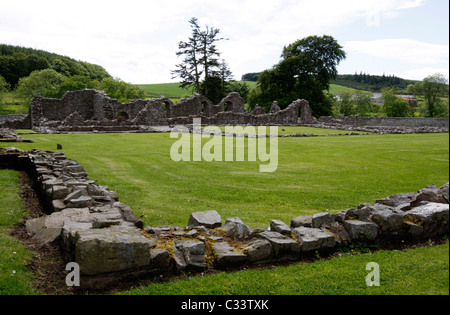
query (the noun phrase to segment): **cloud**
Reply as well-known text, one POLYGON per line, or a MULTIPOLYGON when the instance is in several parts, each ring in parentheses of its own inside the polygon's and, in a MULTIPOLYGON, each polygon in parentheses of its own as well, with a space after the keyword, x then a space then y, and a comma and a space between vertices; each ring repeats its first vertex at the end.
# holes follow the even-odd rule
POLYGON ((362 54, 367 56, 393 60, 404 63, 423 65, 429 65, 448 64, 449 54, 449 45, 432 44, 410 39, 380 39, 382 40, 360 41, 348 41, 343 45, 345 50, 355 53, 362 54))
MULTIPOLYGON (((0 14, 0 37, 5 43, 47 50, 104 66, 108 72, 129 82, 138 83, 170 82, 170 72, 179 61, 175 54, 178 42, 187 40, 190 33, 188 21, 191 17, 198 17, 200 26, 207 24, 221 29, 223 35, 231 40, 218 43, 218 47, 238 80, 243 73, 267 69, 278 62, 283 46, 309 35, 331 34, 339 27, 363 20, 370 26, 380 26, 383 19, 395 17, 398 12, 424 5, 426 0, 311 0, 237 0, 217 1, 195 0, 129 0, 125 2, 117 0, 81 0, 74 2, 52 0, 3 2, 0 14)), ((361 54, 374 54, 383 58, 388 58, 380 47, 392 50, 388 42, 364 42, 348 41, 345 48, 361 54)), ((413 42, 416 52, 402 52, 404 59, 413 61, 424 55, 424 49, 431 48, 433 52, 431 60, 442 59, 442 48, 427 46, 423 48, 413 42)))

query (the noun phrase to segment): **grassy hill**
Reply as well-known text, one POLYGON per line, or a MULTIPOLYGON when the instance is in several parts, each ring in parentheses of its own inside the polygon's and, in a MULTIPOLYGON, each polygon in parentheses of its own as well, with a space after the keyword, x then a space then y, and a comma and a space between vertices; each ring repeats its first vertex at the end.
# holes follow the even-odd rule
MULTIPOLYGON (((178 99, 188 97, 193 94, 191 89, 183 89, 179 87, 179 83, 163 83, 159 84, 143 84, 137 85, 145 91, 146 97, 150 98, 163 96, 167 97, 171 99, 178 99)), ((340 94, 346 92, 354 92, 361 91, 356 89, 339 85, 334 84, 330 84, 330 92, 335 95, 340 94)), ((242 81, 249 85, 251 89, 256 86, 256 82, 250 81, 242 81)))

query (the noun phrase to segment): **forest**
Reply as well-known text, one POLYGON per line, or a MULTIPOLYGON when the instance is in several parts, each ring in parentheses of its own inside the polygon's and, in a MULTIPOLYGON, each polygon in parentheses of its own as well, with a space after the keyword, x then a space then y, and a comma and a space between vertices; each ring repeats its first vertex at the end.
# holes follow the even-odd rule
POLYGON ((81 61, 77 61, 71 58, 41 50, 3 44, 0 44, 0 74, 11 87, 15 88, 20 78, 29 76, 32 72, 37 70, 52 69, 61 74, 67 77, 78 75, 81 76, 86 76, 94 80, 100 81, 111 76, 102 66, 81 61))

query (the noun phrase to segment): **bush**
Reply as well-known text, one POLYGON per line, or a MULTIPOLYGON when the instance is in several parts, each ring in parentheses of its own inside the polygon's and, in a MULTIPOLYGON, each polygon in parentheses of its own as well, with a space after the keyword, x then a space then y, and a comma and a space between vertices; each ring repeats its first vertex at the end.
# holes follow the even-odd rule
POLYGON ((407 117, 411 116, 411 110, 410 106, 408 102, 394 95, 392 90, 383 90, 383 96, 384 110, 387 117, 407 117))
POLYGON ((52 69, 46 69, 42 70, 34 71, 27 77, 20 78, 16 88, 16 92, 21 96, 26 98, 30 98, 35 94, 39 93, 47 97, 52 97, 56 95, 60 85, 63 83, 66 77, 52 69))

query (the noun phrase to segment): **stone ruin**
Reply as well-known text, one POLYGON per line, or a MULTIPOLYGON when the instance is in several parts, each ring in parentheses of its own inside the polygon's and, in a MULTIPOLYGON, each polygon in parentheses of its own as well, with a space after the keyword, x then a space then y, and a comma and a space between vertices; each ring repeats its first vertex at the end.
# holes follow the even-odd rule
POLYGON ((38 93, 32 98, 28 115, 0 115, 0 128, 23 129, 32 129, 36 131, 45 133, 62 132, 119 132, 126 131, 157 132, 161 129, 154 126, 192 125, 193 118, 202 118, 202 125, 277 125, 281 126, 292 125, 297 125, 336 129, 352 130, 373 133, 416 133, 449 132, 449 118, 373 117, 348 116, 337 119, 323 116, 317 119, 313 116, 308 101, 299 99, 290 104, 287 108, 281 110, 276 100, 267 114, 262 107, 258 106, 250 113, 244 107, 244 101, 238 93, 230 93, 220 103, 216 105, 202 95, 196 94, 182 100, 176 105, 167 97, 154 98, 150 100, 134 100, 127 103, 122 103, 110 97, 104 92, 91 89, 76 91, 69 91, 60 99, 46 98, 38 93))
POLYGON ((156 98, 149 100, 135 100, 128 103, 122 103, 108 96, 105 92, 89 89, 68 92, 60 99, 45 98, 38 94, 33 97, 30 104, 30 114, 31 126, 34 130, 45 131, 49 130, 59 132, 84 131, 121 131, 136 130, 147 131, 149 126, 171 126, 181 124, 191 124, 194 117, 202 117, 202 124, 209 125, 296 125, 300 123, 310 123, 314 122, 308 102, 304 100, 297 100, 282 111, 275 102, 269 113, 265 113, 263 108, 258 106, 250 113, 245 110, 244 101, 238 93, 230 93, 217 106, 203 96, 198 94, 182 100, 176 105, 167 97, 156 98), (301 115, 299 119, 299 109, 301 109, 301 115))
POLYGON ((37 150, 26 151, 10 147, 0 150, 0 168, 11 168, 26 171, 34 181, 38 193, 45 206, 45 212, 40 217, 27 220, 25 224, 28 233, 41 243, 58 244, 66 262, 76 262, 80 267, 82 288, 100 289, 127 279, 143 279, 151 276, 172 275, 184 272, 201 272, 210 269, 226 269, 252 265, 298 261, 319 253, 326 253, 354 244, 391 245, 404 242, 419 242, 439 238, 449 233, 449 183, 439 187, 432 185, 412 193, 403 193, 376 200, 374 204, 363 203, 352 209, 346 209, 334 214, 326 212, 292 218, 290 225, 278 220, 271 220, 267 228, 253 228, 247 225, 238 217, 223 219, 217 211, 209 210, 190 214, 186 227, 164 226, 155 227, 145 226, 129 206, 120 202, 117 194, 106 186, 101 186, 89 179, 86 170, 75 161, 67 159, 63 153, 37 150))

